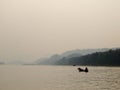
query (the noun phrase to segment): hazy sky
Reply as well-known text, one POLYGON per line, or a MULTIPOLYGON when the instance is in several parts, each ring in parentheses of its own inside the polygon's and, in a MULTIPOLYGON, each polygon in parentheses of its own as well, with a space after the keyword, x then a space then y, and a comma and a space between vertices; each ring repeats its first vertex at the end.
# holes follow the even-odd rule
POLYGON ((119 47, 120 45, 120 0, 0 0, 0 61, 22 60, 31 61, 39 58, 45 56, 57 53, 61 53, 68 50, 76 49, 97 48, 104 48, 119 47))

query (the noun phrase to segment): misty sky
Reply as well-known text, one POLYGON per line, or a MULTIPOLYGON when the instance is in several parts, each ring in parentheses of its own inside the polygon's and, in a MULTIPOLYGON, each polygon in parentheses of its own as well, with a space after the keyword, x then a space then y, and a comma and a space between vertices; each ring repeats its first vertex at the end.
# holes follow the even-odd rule
POLYGON ((28 61, 35 60, 41 57, 54 54, 56 53, 60 53, 64 52, 68 50, 77 49, 98 48, 106 48, 119 47, 120 45, 120 0, 0 0, 0 61, 4 61, 21 60, 28 61))

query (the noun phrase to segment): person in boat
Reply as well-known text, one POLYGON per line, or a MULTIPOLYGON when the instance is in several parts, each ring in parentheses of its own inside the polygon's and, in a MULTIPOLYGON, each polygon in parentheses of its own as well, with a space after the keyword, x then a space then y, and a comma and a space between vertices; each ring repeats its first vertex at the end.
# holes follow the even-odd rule
POLYGON ((86 72, 88 72, 88 68, 86 66, 85 71, 86 72))

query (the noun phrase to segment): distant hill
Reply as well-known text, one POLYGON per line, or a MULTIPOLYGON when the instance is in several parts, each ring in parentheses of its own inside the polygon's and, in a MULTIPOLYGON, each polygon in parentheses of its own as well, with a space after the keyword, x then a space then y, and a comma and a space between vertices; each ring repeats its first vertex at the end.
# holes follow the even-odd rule
POLYGON ((73 57, 68 59, 66 58, 67 57, 63 58, 56 63, 58 65, 85 65, 100 66, 120 66, 120 49, 115 49, 117 50, 110 50, 103 52, 95 52, 95 53, 82 56, 77 57, 73 57))
POLYGON ((59 61, 57 60, 61 60, 63 58, 61 56, 56 54, 57 55, 50 56, 52 57, 39 59, 38 60, 34 62, 34 64, 47 65, 53 65, 59 61))
POLYGON ((17 65, 22 65, 26 64, 26 62, 19 60, 15 60, 8 62, 5 64, 17 65))
POLYGON ((0 62, 0 65, 5 64, 4 62, 0 62))
MULTIPOLYGON (((108 50, 110 49, 104 48, 102 49, 88 49, 80 50, 80 49, 68 51, 63 53, 60 55, 56 54, 50 57, 46 58, 41 58, 35 61, 34 64, 43 65, 50 65, 63 64, 62 61, 65 62, 62 60, 67 59, 68 60, 72 58, 79 57, 89 54, 91 54, 97 52, 103 52, 108 50)), ((66 64, 68 63, 63 63, 66 64)))

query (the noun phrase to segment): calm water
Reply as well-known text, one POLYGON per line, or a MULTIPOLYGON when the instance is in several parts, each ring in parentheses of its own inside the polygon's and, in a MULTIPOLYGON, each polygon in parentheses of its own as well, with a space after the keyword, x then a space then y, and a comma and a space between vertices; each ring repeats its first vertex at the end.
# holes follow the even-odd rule
POLYGON ((40 66, 11 66, 1 65, 0 68, 0 90, 120 90, 120 68, 118 67, 88 67, 88 68, 90 72, 88 73, 83 73, 85 72, 79 73, 77 70, 78 66, 40 66))

